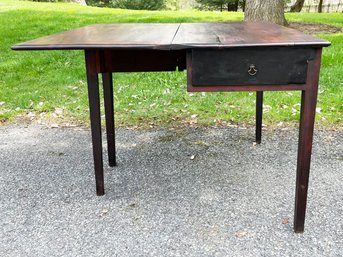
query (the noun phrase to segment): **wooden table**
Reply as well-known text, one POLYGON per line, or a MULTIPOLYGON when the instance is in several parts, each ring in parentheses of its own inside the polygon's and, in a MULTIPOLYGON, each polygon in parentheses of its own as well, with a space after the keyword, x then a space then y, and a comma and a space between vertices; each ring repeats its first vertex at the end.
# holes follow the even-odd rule
POLYGON ((101 131, 99 81, 98 74, 102 75, 103 85, 109 165, 116 166, 112 72, 174 71, 187 69, 187 91, 192 92, 243 91, 256 91, 256 142, 261 142, 263 92, 279 90, 302 90, 296 184, 294 227, 295 232, 304 232, 304 226, 314 123, 322 48, 331 44, 327 41, 303 34, 295 30, 268 23, 234 22, 224 23, 192 23, 170 24, 97 24, 33 40, 13 46, 12 50, 84 50, 85 54, 92 139, 97 195, 104 195, 103 165, 101 131))

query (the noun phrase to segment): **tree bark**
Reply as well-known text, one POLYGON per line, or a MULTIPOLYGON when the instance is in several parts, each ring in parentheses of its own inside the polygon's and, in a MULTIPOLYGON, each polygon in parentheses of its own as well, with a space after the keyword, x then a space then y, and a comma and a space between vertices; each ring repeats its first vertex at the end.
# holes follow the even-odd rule
POLYGON ((318 9, 318 13, 322 13, 322 10, 323 0, 319 0, 318 9))
POLYGON ((245 9, 245 21, 261 21, 275 23, 281 25, 287 25, 287 22, 284 15, 284 1, 282 0, 246 0, 245 9))
POLYGON ((298 0, 291 6, 290 11, 291 12, 299 12, 301 11, 304 4, 305 0, 298 0))

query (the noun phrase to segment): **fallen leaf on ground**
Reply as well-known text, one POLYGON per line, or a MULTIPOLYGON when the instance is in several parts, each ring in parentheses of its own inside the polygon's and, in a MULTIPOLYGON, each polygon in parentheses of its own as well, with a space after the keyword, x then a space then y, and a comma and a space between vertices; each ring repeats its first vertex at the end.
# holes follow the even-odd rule
POLYGON ((237 238, 241 238, 245 237, 248 233, 249 232, 243 231, 239 231, 235 233, 235 235, 237 238))
POLYGON ((61 115, 63 113, 63 109, 61 108, 55 108, 54 114, 55 113, 57 115, 61 115))
POLYGON ((283 218, 282 220, 282 224, 289 224, 289 219, 287 218, 283 218))
POLYGON ((102 209, 100 215, 101 217, 107 214, 109 210, 107 209, 102 209))

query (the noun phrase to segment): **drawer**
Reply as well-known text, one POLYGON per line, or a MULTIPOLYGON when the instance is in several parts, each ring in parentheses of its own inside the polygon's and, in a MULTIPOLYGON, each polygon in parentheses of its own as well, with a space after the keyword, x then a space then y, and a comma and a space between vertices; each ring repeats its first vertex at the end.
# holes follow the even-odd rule
POLYGON ((275 85, 298 84, 302 84, 306 83, 307 71, 307 61, 314 59, 315 49, 309 48, 283 47, 255 47, 253 48, 208 49, 192 49, 188 54, 187 62, 188 76, 192 77, 187 79, 192 86, 222 86, 245 85, 275 85))

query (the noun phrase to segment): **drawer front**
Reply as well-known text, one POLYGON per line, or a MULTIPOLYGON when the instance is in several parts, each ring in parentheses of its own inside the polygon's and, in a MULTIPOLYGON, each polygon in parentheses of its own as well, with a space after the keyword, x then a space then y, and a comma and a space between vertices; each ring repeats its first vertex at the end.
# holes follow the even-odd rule
POLYGON ((276 48, 267 47, 263 48, 241 48, 219 49, 193 49, 191 53, 191 58, 188 58, 187 68, 191 68, 192 86, 221 86, 244 85, 275 85, 298 84, 302 84, 306 83, 307 67, 307 62, 314 58, 315 49, 307 48, 283 47, 276 48))

